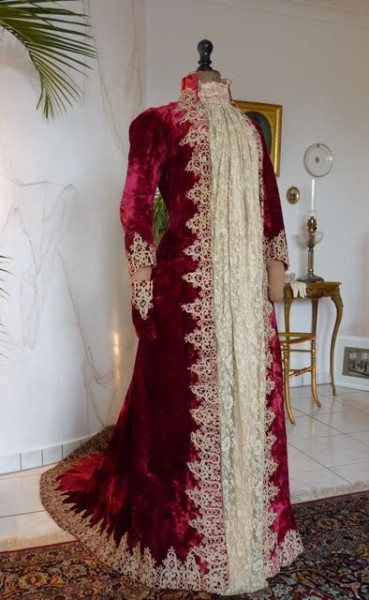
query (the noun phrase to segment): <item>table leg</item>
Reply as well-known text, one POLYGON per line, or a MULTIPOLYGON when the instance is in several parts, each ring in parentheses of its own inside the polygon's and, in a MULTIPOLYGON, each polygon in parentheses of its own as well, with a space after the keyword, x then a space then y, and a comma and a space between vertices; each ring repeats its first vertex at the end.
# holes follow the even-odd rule
POLYGON ((311 300, 312 304, 312 320, 311 331, 316 337, 317 329, 318 307, 319 298, 315 298, 311 300))
POLYGON ((285 294, 284 301, 284 313, 285 327, 285 331, 288 332, 290 331, 290 309, 293 299, 292 295, 290 290, 288 293, 289 294, 285 294))
POLYGON ((336 318, 333 331, 331 340, 330 357, 330 372, 331 384, 333 395, 337 395, 336 390, 334 376, 334 361, 335 345, 338 332, 340 324, 342 320, 343 312, 343 303, 339 288, 337 288, 332 292, 331 298, 336 308, 336 318))

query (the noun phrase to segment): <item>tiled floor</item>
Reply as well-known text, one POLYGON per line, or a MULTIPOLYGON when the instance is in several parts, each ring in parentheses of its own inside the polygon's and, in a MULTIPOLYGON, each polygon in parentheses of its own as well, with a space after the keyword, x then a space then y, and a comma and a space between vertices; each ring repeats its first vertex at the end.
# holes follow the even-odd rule
MULTIPOLYGON (((332 396, 330 386, 324 385, 318 387, 322 405, 319 409, 311 400, 309 387, 292 388, 292 400, 296 421, 295 426, 287 422, 291 495, 294 502, 332 495, 358 489, 369 489, 369 392, 340 388, 336 397, 332 396)), ((37 469, 0 476, 0 550, 17 544, 17 540, 32 539, 47 541, 56 539, 62 532, 43 509, 39 497, 38 487, 40 473, 48 467, 37 469)))
POLYGON ((311 398, 309 387, 292 388, 292 403, 296 421, 295 425, 287 423, 291 497, 294 502, 327 496, 357 489, 369 489, 369 392, 338 387, 336 397, 332 396, 330 385, 320 385, 319 391, 322 407, 317 407, 311 398))

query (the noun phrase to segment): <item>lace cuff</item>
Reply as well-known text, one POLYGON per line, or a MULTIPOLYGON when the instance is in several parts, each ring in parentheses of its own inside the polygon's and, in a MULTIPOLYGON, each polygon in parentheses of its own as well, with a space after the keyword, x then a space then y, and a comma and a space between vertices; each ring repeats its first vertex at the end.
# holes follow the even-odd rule
POLYGON ((131 281, 131 297, 132 307, 138 311, 142 319, 147 320, 150 309, 153 308, 153 284, 152 280, 141 280, 139 281, 131 281))
POLYGON ((288 267, 289 263, 288 250, 286 236, 285 231, 281 230, 279 234, 270 240, 264 238, 264 245, 265 259, 267 263, 272 260, 276 260, 284 263, 288 267))
POLYGON ((128 262, 129 272, 131 276, 136 272, 141 269, 145 267, 151 266, 151 267, 156 265, 156 257, 155 250, 153 246, 148 244, 138 233, 135 233, 133 241, 129 248, 128 255, 128 262))

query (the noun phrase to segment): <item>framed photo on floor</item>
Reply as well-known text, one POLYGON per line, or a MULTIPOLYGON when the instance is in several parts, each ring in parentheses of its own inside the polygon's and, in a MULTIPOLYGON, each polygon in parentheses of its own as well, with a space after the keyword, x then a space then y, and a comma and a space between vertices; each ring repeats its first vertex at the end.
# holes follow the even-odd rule
POLYGON ((281 136, 282 122, 282 114, 283 106, 278 104, 273 104, 254 102, 239 100, 234 101, 240 110, 258 123, 263 133, 276 176, 280 175, 281 136))
POLYGON ((369 391, 369 338, 354 336, 339 336, 337 340, 335 362, 335 378, 336 384, 345 387, 369 391))

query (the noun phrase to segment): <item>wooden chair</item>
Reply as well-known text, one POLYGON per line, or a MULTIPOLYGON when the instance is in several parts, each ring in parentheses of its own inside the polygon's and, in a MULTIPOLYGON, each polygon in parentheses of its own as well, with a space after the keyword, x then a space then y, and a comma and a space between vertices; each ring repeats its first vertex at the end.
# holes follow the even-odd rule
POLYGON ((284 398, 286 410, 291 423, 295 423, 291 405, 289 379, 293 377, 307 373, 311 373, 311 390, 314 401, 320 408, 321 404, 318 394, 317 389, 316 356, 316 335, 313 333, 289 332, 279 332, 279 337, 282 354, 283 375, 284 389, 284 398), (310 365, 300 368, 293 368, 290 363, 291 353, 305 353, 310 355, 310 365), (299 345, 305 345, 305 348, 295 347, 299 345))

